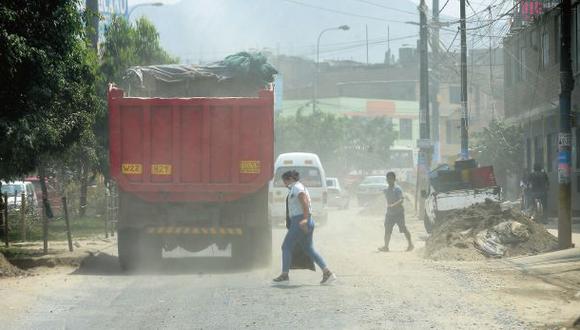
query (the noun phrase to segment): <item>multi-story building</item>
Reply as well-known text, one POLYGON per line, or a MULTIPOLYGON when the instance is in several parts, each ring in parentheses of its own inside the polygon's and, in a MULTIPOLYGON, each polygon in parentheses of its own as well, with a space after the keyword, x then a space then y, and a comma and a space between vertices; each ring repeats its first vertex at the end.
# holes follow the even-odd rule
MULTIPOLYGON (((515 125, 522 125, 524 129, 525 167, 528 171, 536 164, 541 165, 549 175, 551 184, 549 208, 553 213, 556 209, 558 198, 558 149, 560 74, 560 23, 561 15, 559 7, 548 6, 536 12, 534 17, 530 14, 518 16, 508 36, 504 38, 505 82, 505 115, 508 122, 515 125)), ((580 103, 579 75, 580 71, 580 10, 574 9, 574 17, 572 27, 572 52, 574 76, 576 82, 572 98, 572 111, 577 114, 580 103)), ((573 200, 577 200, 580 195, 580 129, 576 125, 573 129, 573 164, 572 178, 573 200)), ((573 203, 574 213, 580 212, 580 204, 573 203)), ((524 13, 525 9, 518 12, 524 13)))
MULTIPOLYGON (((347 61, 325 62, 320 64, 318 82, 318 93, 317 106, 319 110, 352 116, 387 117, 392 119, 393 127, 399 131, 399 138, 394 143, 399 146, 415 147, 419 138, 419 67, 417 49, 408 47, 399 49, 399 63, 374 64, 370 65, 347 61)), ((491 61, 488 50, 472 50, 469 57, 469 70, 471 78, 468 87, 471 133, 486 126, 493 117, 501 117, 503 113, 502 90, 503 81, 502 50, 493 52, 491 61), (490 78, 490 61, 493 75, 490 78)), ((439 146, 440 154, 438 162, 452 162, 456 160, 460 151, 460 118, 461 110, 459 65, 456 56, 444 54, 438 66, 432 70, 431 80, 439 81, 439 90, 437 98, 440 110, 439 129, 439 146)), ((284 76, 284 99, 282 107, 284 115, 292 115, 300 108, 307 110, 312 104, 314 75, 312 62, 297 58, 285 57, 272 60, 284 76)), ((436 61, 431 54, 433 66, 436 61)))

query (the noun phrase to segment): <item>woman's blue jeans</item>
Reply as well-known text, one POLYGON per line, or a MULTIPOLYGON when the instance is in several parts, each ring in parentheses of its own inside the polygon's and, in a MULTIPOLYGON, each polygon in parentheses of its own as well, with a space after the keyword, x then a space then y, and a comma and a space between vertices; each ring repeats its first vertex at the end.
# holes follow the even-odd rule
POLYGON ((299 223, 303 218, 302 214, 291 218, 291 224, 282 244, 282 272, 287 273, 289 272, 292 260, 292 256, 293 250, 296 244, 300 245, 308 256, 322 269, 326 269, 326 265, 323 259, 315 250, 313 244, 314 221, 310 217, 308 221, 308 233, 306 233, 300 228, 299 223))

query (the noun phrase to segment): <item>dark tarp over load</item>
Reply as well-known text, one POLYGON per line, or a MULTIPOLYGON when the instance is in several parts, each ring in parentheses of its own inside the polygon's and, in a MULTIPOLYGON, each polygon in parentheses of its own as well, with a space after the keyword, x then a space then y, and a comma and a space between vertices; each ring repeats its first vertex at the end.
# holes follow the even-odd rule
POLYGON ((277 72, 275 68, 267 62, 266 57, 259 53, 240 52, 236 54, 228 56, 224 60, 204 66, 184 65, 168 65, 140 66, 129 68, 125 74, 123 87, 129 96, 140 97, 198 97, 257 96, 257 92, 265 87, 274 80, 274 76, 277 72))

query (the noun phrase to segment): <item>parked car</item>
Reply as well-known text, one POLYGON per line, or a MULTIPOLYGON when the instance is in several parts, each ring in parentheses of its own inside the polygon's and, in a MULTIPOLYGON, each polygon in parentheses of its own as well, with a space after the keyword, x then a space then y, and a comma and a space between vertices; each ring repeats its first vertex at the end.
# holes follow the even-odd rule
POLYGON ((383 176, 366 176, 363 180, 359 185, 357 189, 357 199, 359 206, 363 206, 372 201, 378 197, 383 195, 383 191, 388 187, 387 183, 386 178, 383 174, 383 176))
POLYGON ((8 210, 12 212, 19 212, 22 204, 22 193, 24 193, 26 199, 27 211, 33 214, 37 212, 38 202, 34 187, 32 183, 28 181, 14 181, 12 182, 2 182, 1 190, 2 194, 6 194, 8 197, 8 210))
POLYGON ((344 190, 341 186, 338 178, 331 177, 327 177, 326 182, 327 182, 328 196, 328 205, 332 207, 337 207, 343 209, 348 209, 350 201, 350 197, 348 191, 344 190))

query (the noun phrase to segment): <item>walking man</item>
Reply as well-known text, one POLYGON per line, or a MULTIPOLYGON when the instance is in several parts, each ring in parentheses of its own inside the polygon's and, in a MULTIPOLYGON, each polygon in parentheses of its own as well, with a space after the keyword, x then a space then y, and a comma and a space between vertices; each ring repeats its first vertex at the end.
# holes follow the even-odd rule
POLYGON ((389 245, 393 228, 395 224, 398 226, 400 233, 404 234, 408 242, 407 251, 413 251, 414 246, 411 240, 411 235, 406 226, 405 221, 405 217, 403 203, 404 201, 403 192, 399 185, 396 184, 396 176, 394 172, 388 172, 386 175, 388 187, 384 192, 387 202, 387 211, 384 224, 385 228, 384 242, 384 246, 379 248, 379 251, 384 252, 389 252, 389 245))
POLYGON ((542 205, 543 210, 542 215, 542 219, 538 219, 545 224, 547 221, 547 216, 546 216, 548 204, 549 178, 545 171, 543 171, 541 164, 534 164, 534 171, 528 176, 529 202, 528 206, 531 206, 532 210, 536 208, 536 199, 539 199, 542 205))
POLYGON ((323 271, 323 275, 320 284, 327 284, 335 280, 336 276, 330 271, 322 257, 316 252, 313 246, 313 240, 314 222, 311 216, 311 200, 308 191, 301 182, 299 182, 300 177, 298 171, 293 170, 285 172, 282 176, 283 182, 289 188, 288 199, 288 212, 290 219, 290 226, 282 245, 282 273, 272 281, 276 284, 285 284, 289 282, 289 272, 292 260, 292 252, 297 244, 301 245, 305 252, 323 271))

